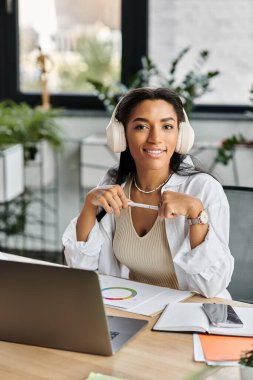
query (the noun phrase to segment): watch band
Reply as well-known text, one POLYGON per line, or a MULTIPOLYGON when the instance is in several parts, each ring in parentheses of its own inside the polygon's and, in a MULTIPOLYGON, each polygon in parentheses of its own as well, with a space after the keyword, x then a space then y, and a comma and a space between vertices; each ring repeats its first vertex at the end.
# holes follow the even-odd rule
POLYGON ((202 210, 197 218, 187 218, 188 224, 189 225, 204 224, 208 224, 208 215, 206 211, 207 210, 202 210))

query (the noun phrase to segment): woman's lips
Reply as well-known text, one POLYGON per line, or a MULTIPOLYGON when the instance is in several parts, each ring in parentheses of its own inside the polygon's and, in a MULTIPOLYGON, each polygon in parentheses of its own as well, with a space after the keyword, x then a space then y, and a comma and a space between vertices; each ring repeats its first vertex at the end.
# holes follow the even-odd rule
POLYGON ((163 149, 156 149, 144 148, 143 151, 148 155, 152 157, 159 157, 167 150, 163 149))

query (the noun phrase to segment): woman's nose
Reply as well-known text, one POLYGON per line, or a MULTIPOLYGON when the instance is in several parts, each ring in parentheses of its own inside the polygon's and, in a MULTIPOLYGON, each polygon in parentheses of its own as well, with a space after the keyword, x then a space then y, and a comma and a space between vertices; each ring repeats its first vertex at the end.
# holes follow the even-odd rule
POLYGON ((155 143, 159 141, 160 140, 160 136, 159 129, 157 128, 151 128, 149 132, 148 139, 149 142, 151 142, 155 143))

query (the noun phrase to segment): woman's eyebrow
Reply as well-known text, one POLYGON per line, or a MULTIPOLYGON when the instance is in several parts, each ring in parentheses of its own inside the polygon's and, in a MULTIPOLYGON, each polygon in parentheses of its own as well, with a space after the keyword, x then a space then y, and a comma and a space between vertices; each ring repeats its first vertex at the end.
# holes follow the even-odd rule
POLYGON ((134 122, 139 121, 148 122, 149 120, 145 118, 138 117, 133 120, 131 121, 134 122))
POLYGON ((172 117, 166 117, 168 118, 164 118, 159 121, 163 121, 162 122, 168 121, 172 121, 170 120, 175 121, 177 121, 172 117))
MULTIPOLYGON (((139 117, 138 117, 133 120, 131 121, 133 122, 140 121, 145 122, 149 122, 149 120, 145 118, 139 117)), ((171 121, 177 121, 172 117, 165 117, 167 118, 163 118, 159 121, 164 122, 173 120, 171 121)))

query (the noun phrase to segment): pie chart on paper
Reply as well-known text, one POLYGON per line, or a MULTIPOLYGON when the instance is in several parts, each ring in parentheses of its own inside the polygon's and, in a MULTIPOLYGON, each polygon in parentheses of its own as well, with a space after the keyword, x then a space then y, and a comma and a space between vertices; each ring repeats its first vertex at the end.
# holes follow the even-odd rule
POLYGON ((123 287, 109 287, 101 289, 102 293, 102 295, 105 300, 118 301, 128 300, 135 297, 137 295, 137 291, 131 288, 123 287))

